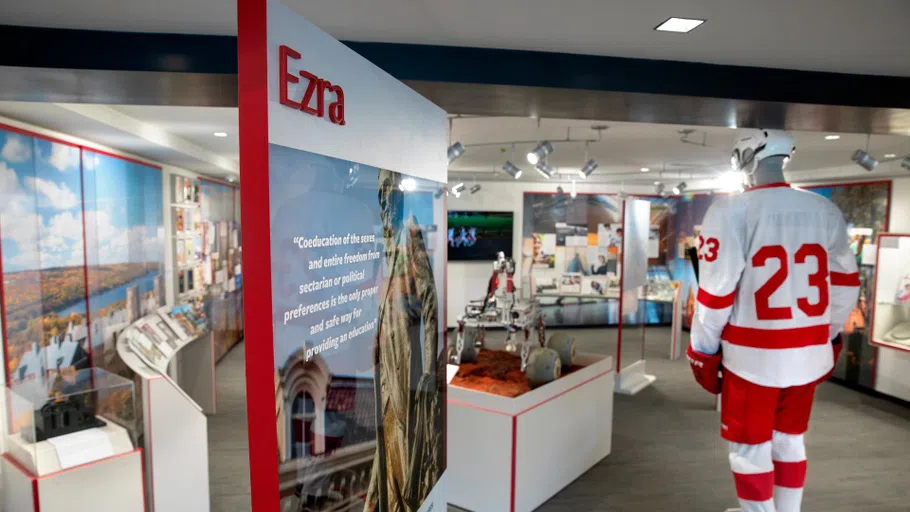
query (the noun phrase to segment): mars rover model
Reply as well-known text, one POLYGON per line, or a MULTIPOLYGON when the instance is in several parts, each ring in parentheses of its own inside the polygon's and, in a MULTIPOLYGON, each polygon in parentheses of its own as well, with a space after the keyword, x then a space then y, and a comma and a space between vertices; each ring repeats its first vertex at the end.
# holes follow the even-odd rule
POLYGON ((553 334, 547 341, 542 313, 536 299, 524 300, 517 298, 513 278, 516 269, 514 260, 507 258, 500 252, 493 264, 493 272, 489 282, 486 296, 482 300, 473 301, 466 306, 464 314, 457 319, 456 344, 449 351, 450 364, 459 364, 476 360, 480 350, 485 349, 486 329, 496 327, 504 328, 506 332, 505 351, 510 352, 519 352, 521 357, 521 370, 525 373, 532 388, 545 384, 559 378, 563 369, 573 366, 576 351, 574 338, 564 333, 553 334), (505 274, 504 286, 499 277, 505 274), (532 339, 532 330, 536 335, 536 339, 532 339))

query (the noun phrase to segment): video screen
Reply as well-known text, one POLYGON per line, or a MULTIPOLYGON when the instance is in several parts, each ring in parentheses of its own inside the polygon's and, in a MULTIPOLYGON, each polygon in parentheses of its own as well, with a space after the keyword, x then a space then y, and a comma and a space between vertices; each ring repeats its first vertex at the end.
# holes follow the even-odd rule
POLYGON ((448 211, 448 261, 490 261, 495 260, 498 252, 503 252, 506 257, 512 257, 513 231, 513 212, 452 211, 448 211))

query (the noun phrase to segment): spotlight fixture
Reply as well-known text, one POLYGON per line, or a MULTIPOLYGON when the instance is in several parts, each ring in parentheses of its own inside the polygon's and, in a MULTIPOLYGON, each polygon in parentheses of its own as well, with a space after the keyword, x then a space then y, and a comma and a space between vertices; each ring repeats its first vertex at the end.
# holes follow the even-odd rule
POLYGON ((840 139, 840 135, 832 134, 824 136, 825 140, 833 141, 834 140, 838 140, 840 139))
POLYGON ((481 190, 481 185, 477 184, 475 184, 470 188, 470 192, 472 195, 475 194, 481 190))
POLYGON ((463 182, 457 184, 451 188, 452 193, 456 196, 454 197, 460 197, 461 193, 465 188, 465 186, 463 182))
POLYGON ((672 190, 675 195, 680 195, 686 189, 687 185, 685 182, 680 182, 680 183, 675 186, 674 186, 672 190))
POLYGON ((595 170, 598 166, 594 159, 589 159, 582 169, 580 169, 578 173, 580 178, 585 179, 595 170))
POLYGON ((552 144, 548 141, 541 141, 535 148, 535 149, 527 154, 527 161, 533 165, 536 165, 544 159, 548 155, 553 152, 553 148, 552 144))
POLYGON ((506 161, 502 168, 504 171, 515 179, 519 179, 522 174, 522 170, 515 165, 510 161, 506 161))
POLYGON ((434 197, 437 199, 441 198, 444 194, 447 195, 448 191, 445 187, 441 187, 434 193, 434 197))
POLYGON ((546 164, 547 163, 539 162, 534 168, 543 176, 548 179, 550 179, 554 173, 553 169, 546 164))
POLYGON ((659 31, 681 33, 686 33, 690 32, 705 22, 707 20, 699 19, 694 19, 671 17, 653 29, 659 31))
POLYGON ((400 183, 399 187, 401 191, 410 192, 414 192, 417 188, 417 182, 412 178, 404 178, 400 183))
POLYGON ((212 134, 214 135, 213 136, 220 138, 228 137, 226 132, 216 132, 212 134))
POLYGON ((879 163, 877 159, 876 159, 865 151, 859 149, 852 155, 851 160, 868 171, 872 171, 876 168, 879 163))
POLYGON ((910 170, 910 156, 903 158, 901 162, 901 167, 907 170, 910 170))
POLYGON ((465 153, 465 148, 461 142, 456 142, 447 148, 447 153, 449 165, 450 164, 465 153))
POLYGON ((664 193, 665 189, 665 184, 661 182, 655 182, 655 190, 657 195, 661 195, 664 193))

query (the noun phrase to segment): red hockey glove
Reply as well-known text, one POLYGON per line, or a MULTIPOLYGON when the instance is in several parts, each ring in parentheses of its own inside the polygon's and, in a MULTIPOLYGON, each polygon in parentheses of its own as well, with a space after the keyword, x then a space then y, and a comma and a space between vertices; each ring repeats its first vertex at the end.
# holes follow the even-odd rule
POLYGON ((834 364, 831 370, 821 378, 819 382, 827 381, 833 374, 839 357, 843 349, 842 336, 838 334, 835 338, 831 340, 831 344, 833 352, 833 358, 834 364))
POLYGON ((720 351, 714 355, 707 355, 694 351, 690 345, 687 350, 687 357, 696 380, 704 389, 713 394, 719 394, 721 390, 721 381, 719 375, 722 358, 720 351))

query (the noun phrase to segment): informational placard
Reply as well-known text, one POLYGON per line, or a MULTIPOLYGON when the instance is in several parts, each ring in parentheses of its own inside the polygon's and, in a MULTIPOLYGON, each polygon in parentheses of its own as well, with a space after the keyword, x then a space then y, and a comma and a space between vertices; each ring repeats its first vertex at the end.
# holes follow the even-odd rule
POLYGON ((249 335, 246 350, 252 501, 253 511, 295 510, 440 511, 446 508, 442 479, 445 468, 445 363, 444 330, 445 205, 447 114, 308 22, 295 9, 306 10, 306 3, 285 4, 278 0, 239 0, 241 180, 245 322, 249 335))

